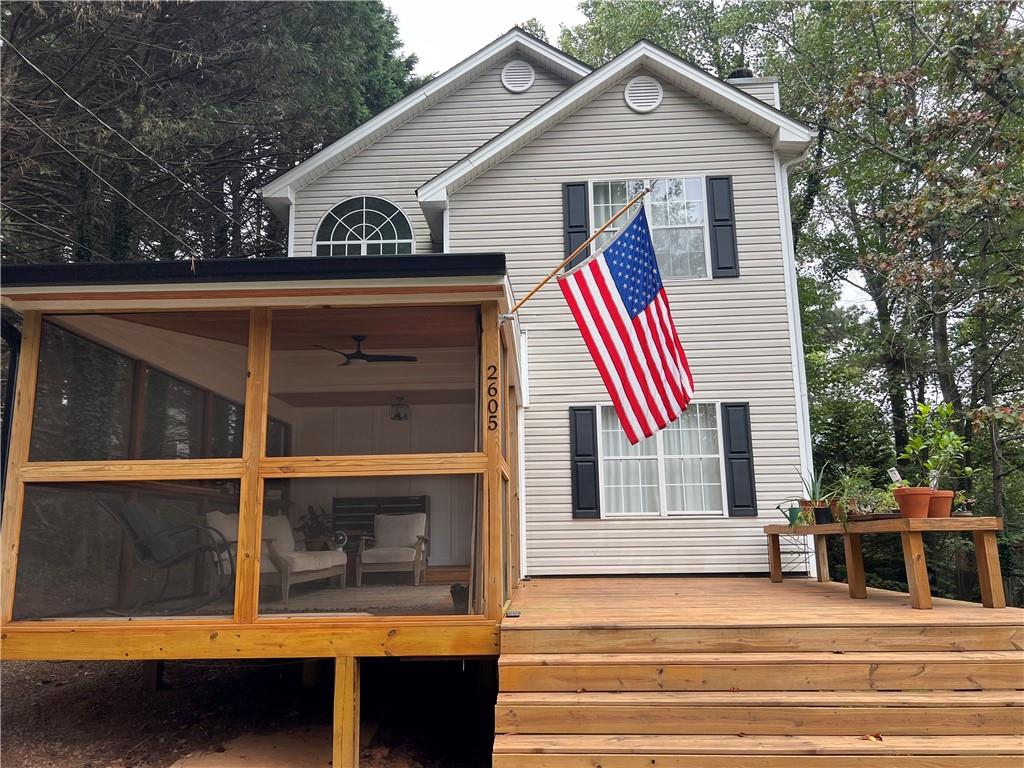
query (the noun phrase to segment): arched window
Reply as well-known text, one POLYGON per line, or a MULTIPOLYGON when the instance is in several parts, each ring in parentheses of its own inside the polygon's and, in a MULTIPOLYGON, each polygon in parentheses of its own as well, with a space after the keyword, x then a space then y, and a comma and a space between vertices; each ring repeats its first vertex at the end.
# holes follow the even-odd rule
POLYGON ((315 244, 316 256, 394 255, 412 253, 414 244, 411 225, 401 209, 389 201, 373 197, 355 197, 342 202, 325 215, 317 230, 315 244))

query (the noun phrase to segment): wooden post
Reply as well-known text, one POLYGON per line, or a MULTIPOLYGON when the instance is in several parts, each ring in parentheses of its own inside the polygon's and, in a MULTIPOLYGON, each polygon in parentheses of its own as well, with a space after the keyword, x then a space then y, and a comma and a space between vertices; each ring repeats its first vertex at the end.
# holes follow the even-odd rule
POLYGON ((977 565, 983 605, 989 608, 1005 608, 1006 604, 995 531, 974 531, 973 536, 975 545, 977 565))
POLYGON ((12 412, 8 417, 12 419, 2 523, 0 535, 0 619, 5 623, 12 620, 16 576, 25 493, 25 486, 22 476, 22 466, 29 458, 33 414, 35 405, 41 335, 41 316, 39 312, 25 312, 22 325, 22 341, 18 365, 16 389, 12 412))
POLYGON ((774 583, 781 583, 783 579, 781 556, 780 538, 779 534, 767 534, 770 574, 770 581, 774 583))
POLYGON ((916 609, 930 609, 932 605, 930 589, 925 559, 922 534, 918 531, 905 531, 900 533, 903 551, 911 605, 916 609))
POLYGON ((488 302, 482 305, 481 372, 483 450, 487 459, 487 467, 484 477, 484 511, 482 517, 483 562, 484 610, 486 617, 500 619, 502 604, 501 593, 502 583, 501 538, 502 534, 501 515, 501 400, 504 396, 500 386, 500 352, 498 310, 496 302, 488 302))
POLYGON ((827 582, 831 581, 828 561, 827 548, 827 536, 818 534, 814 534, 814 543, 817 573, 817 580, 820 582, 827 582))
POLYGON ((243 452, 244 469, 240 487, 234 618, 238 623, 250 623, 255 621, 258 612, 262 514, 263 484, 260 475, 260 463, 265 452, 269 381, 269 363, 271 343, 271 318, 269 309, 259 308, 251 311, 250 318, 245 409, 244 415, 243 452))
POLYGON ((355 657, 337 657, 335 661, 335 680, 333 726, 332 768, 358 768, 359 758, 360 698, 359 663, 355 657))
POLYGON ((865 575, 863 563, 861 543, 859 534, 847 533, 843 535, 848 586, 851 598, 861 599, 866 598, 866 588, 865 575))

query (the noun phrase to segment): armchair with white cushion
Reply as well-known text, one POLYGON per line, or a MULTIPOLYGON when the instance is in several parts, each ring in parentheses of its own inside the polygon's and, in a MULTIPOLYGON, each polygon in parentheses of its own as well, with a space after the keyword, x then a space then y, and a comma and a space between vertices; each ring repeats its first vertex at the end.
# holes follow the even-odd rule
MULTIPOLYGON (((343 552, 331 550, 323 551, 297 551, 294 536, 289 519, 283 515, 274 516, 268 515, 263 518, 260 569, 261 584, 279 583, 281 590, 282 603, 287 607, 291 585, 333 578, 337 575, 341 588, 346 586, 347 555, 343 552)), ((221 532, 229 544, 233 554, 237 556, 238 515, 214 511, 206 514, 207 525, 221 532)))
POLYGON ((362 586, 362 574, 370 572, 412 572, 413 585, 419 585, 423 580, 427 563, 429 538, 427 534, 428 515, 422 512, 406 514, 378 514, 373 516, 373 533, 361 535, 356 557, 355 574, 356 586, 362 586))

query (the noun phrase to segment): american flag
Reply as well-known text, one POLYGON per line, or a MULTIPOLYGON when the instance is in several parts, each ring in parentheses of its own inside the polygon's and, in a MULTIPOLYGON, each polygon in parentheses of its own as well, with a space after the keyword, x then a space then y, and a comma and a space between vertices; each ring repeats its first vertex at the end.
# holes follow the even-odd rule
POLYGON ((641 208, 606 247, 557 279, 611 398, 626 436, 634 444, 662 429, 684 411, 693 394, 693 380, 672 319, 656 259, 645 211, 641 208))

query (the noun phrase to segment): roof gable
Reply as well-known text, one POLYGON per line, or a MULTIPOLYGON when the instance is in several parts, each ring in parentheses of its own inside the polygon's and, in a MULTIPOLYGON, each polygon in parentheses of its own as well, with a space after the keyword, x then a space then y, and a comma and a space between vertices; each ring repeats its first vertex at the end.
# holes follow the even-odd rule
POLYGON ((490 69, 495 63, 511 54, 517 54, 544 68, 574 83, 590 73, 590 69, 578 61, 516 27, 398 102, 272 181, 259 191, 274 213, 282 215, 293 201, 295 193, 324 174, 340 165, 406 121, 435 104, 490 69))
POLYGON ((756 129, 772 137, 774 149, 784 156, 799 156, 810 144, 814 135, 808 127, 755 97, 646 41, 641 41, 580 81, 422 186, 417 195, 429 221, 436 219, 450 195, 583 106, 622 77, 643 68, 756 129))

